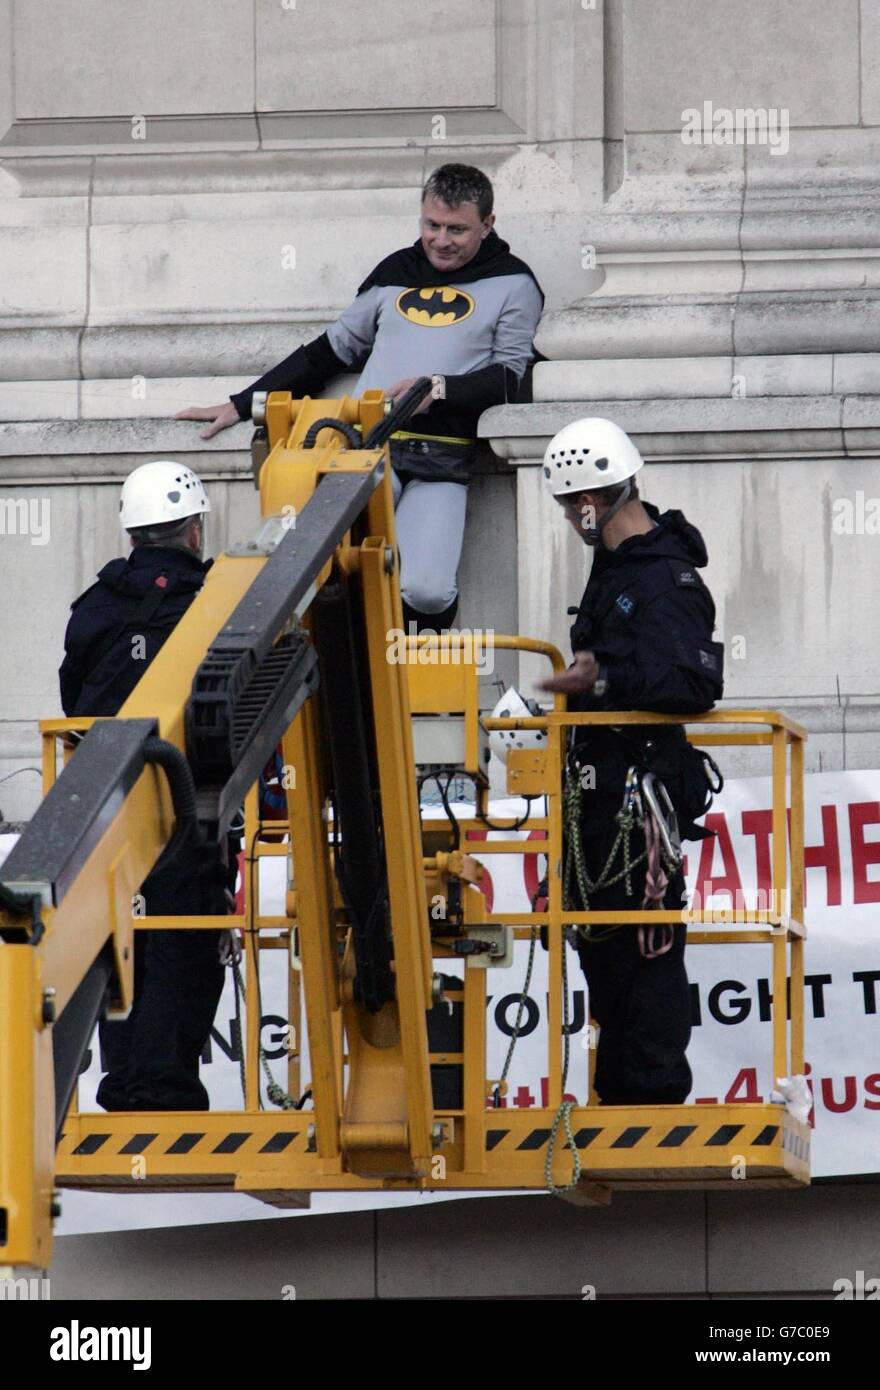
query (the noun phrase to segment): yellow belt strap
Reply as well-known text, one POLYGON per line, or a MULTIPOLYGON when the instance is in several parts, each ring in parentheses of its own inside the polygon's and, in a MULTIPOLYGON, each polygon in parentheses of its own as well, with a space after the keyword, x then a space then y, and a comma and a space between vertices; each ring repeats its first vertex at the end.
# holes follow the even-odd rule
MULTIPOLYGON (((390 437, 395 440, 416 439, 462 445, 476 445, 477 441, 472 439, 456 437, 448 437, 403 431, 397 431, 390 437)), ((360 425, 354 425, 355 430, 360 431, 360 425)))

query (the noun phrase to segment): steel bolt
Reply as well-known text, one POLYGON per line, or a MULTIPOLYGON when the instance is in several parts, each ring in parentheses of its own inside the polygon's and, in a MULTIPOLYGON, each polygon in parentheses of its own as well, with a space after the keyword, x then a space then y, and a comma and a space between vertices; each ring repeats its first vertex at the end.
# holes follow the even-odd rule
POLYGON ((44 1025, 54 1024, 56 1017, 55 997, 56 991, 54 987, 48 987, 43 991, 41 1016, 44 1025))

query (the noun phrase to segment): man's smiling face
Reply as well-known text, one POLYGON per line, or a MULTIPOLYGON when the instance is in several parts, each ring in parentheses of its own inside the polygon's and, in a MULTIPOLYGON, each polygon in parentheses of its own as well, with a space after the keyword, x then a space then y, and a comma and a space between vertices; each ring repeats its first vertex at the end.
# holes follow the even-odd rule
POLYGON ((464 266, 476 255, 482 241, 491 229, 495 219, 494 213, 481 220, 476 202, 464 202, 453 208, 439 199, 428 197, 423 201, 420 220, 422 245, 432 266, 447 275, 464 266))

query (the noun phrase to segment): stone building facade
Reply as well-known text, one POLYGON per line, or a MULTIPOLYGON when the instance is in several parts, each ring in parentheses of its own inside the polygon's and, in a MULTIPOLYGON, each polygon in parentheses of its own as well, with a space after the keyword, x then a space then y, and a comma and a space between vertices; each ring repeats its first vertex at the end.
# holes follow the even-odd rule
MULTIPOLYGON (((0 776, 37 763, 36 718, 59 713, 55 679, 68 603, 120 547, 115 495, 125 473, 150 457, 181 457, 204 477, 212 495, 211 548, 249 536, 257 517, 244 425, 203 443, 195 426, 169 418, 186 404, 218 401, 331 322, 375 260, 416 237, 419 191, 432 167, 452 159, 480 165, 495 182, 499 231, 533 267, 547 294, 532 404, 494 408, 480 427, 490 446, 472 489, 459 622, 566 641, 566 607, 580 596, 586 558, 545 502, 537 463, 550 434, 577 414, 609 414, 633 434, 648 461, 646 496, 683 509, 704 531, 728 659, 728 703, 783 707, 809 728, 808 768, 878 767, 880 655, 877 614, 880 409, 878 169, 880 165, 880 9, 870 0, 667 0, 425 0, 418 8, 395 0, 144 0, 0 0, 0 519, 5 591, 0 623, 0 776)), ((614 1273, 619 1241, 607 1243, 608 1290, 623 1293, 825 1292, 865 1251, 849 1189, 778 1205, 834 1232, 831 1255, 799 1257, 797 1279, 745 1249, 731 1256, 744 1207, 764 1223, 769 1194, 750 1199, 675 1196, 699 1254, 681 1289, 648 1272, 642 1289, 614 1273)), ((38 800, 38 777, 25 772, 0 784, 0 819, 25 820, 38 800)), ((665 1220, 671 1198, 621 1208, 619 1236, 665 1220)), ((427 1239, 413 1218, 392 1217, 401 1260, 427 1239)), ((527 687, 536 673, 525 661, 519 679, 527 687)))

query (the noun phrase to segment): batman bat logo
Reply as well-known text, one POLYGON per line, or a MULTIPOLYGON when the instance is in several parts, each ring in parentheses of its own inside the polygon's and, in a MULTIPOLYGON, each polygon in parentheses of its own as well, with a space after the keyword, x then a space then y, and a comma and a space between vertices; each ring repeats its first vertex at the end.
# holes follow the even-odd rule
POLYGON ((443 327, 463 321, 474 312, 475 300, 464 291, 445 286, 441 287, 410 288, 402 291, 396 301, 397 311, 410 322, 424 326, 443 327))

